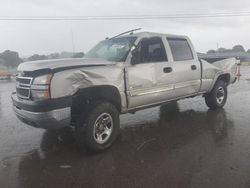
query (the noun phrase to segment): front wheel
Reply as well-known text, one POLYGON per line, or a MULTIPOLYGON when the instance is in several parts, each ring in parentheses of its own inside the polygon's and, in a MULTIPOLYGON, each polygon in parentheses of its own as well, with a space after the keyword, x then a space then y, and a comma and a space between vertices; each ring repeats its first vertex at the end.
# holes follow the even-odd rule
POLYGON ((88 115, 82 114, 78 122, 77 131, 78 138, 77 138, 81 146, 85 146, 90 150, 98 152, 98 151, 102 151, 108 148, 112 145, 119 133, 120 128, 119 113, 114 105, 108 102, 102 101, 98 101, 92 105, 92 107, 88 113, 88 115))
POLYGON ((225 105, 227 98, 227 86, 225 82, 221 80, 220 80, 218 81, 217 81, 214 87, 210 93, 205 96, 205 101, 208 107, 212 109, 216 109, 221 108, 225 105))

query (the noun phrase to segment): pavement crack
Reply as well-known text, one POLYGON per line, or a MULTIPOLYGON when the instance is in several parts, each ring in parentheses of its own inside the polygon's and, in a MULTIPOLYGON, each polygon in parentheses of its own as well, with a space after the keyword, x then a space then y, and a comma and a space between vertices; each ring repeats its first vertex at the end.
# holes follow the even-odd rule
POLYGON ((153 138, 148 140, 147 140, 143 142, 137 147, 137 151, 141 150, 145 145, 156 140, 157 139, 153 138))

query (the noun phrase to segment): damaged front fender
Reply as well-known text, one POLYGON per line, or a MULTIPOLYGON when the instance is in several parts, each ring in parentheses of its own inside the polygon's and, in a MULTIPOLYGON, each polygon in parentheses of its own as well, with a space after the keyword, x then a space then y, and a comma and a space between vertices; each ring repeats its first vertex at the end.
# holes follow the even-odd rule
POLYGON ((114 86, 120 92, 124 92, 123 68, 123 66, 122 66, 118 64, 116 65, 112 65, 97 67, 86 67, 78 69, 73 69, 60 72, 54 74, 51 84, 51 97, 53 98, 57 98, 67 96, 71 96, 81 89, 95 86, 106 85, 114 86))

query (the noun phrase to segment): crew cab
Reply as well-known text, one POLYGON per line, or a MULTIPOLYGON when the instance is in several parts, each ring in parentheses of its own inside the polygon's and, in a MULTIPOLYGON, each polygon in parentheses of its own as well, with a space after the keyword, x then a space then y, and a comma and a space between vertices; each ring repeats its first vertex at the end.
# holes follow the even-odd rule
POLYGON ((22 122, 35 127, 47 129, 59 129, 70 126, 74 127, 79 142, 90 150, 101 151, 111 146, 119 133, 120 128, 119 115, 126 113, 133 113, 139 110, 186 98, 200 95, 204 96, 207 106, 212 109, 221 108, 225 105, 227 98, 227 86, 235 81, 236 59, 232 58, 212 63, 197 58, 197 54, 189 38, 183 36, 146 32, 132 33, 103 40, 90 50, 82 59, 63 59, 28 62, 23 63, 19 65, 16 80, 16 92, 12 92, 13 108, 17 116, 22 122))

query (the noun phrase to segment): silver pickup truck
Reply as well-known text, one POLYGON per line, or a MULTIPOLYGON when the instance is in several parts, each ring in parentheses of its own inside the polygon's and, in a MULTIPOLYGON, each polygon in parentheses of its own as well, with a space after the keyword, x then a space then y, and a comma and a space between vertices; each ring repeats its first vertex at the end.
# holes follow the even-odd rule
POLYGON ((12 93, 13 108, 18 118, 23 122, 32 126, 47 129, 57 129, 73 125, 79 142, 89 149, 96 151, 100 151, 110 147, 119 133, 119 115, 125 113, 133 113, 139 110, 189 97, 203 95, 208 107, 212 109, 221 108, 225 105, 227 98, 227 86, 235 81, 236 59, 232 58, 211 63, 198 59, 197 54, 189 38, 185 36, 181 36, 146 32, 132 33, 111 38, 100 42, 87 53, 83 59, 66 59, 26 62, 19 65, 16 80, 16 92, 12 93))

